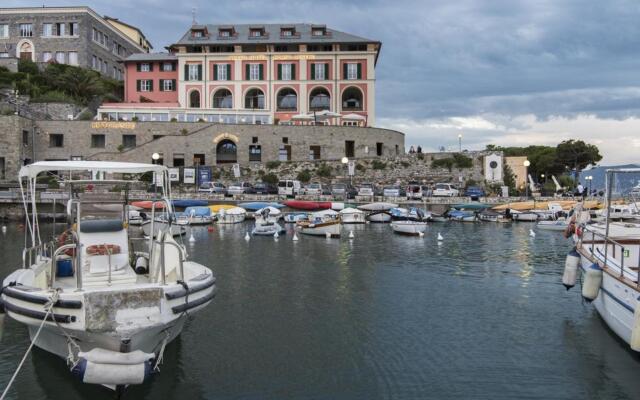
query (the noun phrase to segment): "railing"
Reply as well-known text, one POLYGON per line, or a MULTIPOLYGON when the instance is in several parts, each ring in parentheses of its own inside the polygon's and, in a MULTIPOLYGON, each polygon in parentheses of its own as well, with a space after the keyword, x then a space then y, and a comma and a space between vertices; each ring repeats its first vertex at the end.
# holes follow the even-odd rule
POLYGON ((50 274, 49 289, 53 288, 55 280, 56 274, 56 259, 58 255, 67 250, 72 249, 76 249, 76 243, 71 243, 58 247, 52 255, 51 260, 50 270, 50 274))
MULTIPOLYGON (((588 250, 594 257, 599 266, 608 268, 609 269, 619 270, 619 274, 620 278, 625 278, 625 273, 624 262, 626 249, 624 245, 613 239, 603 234, 590 230, 584 231, 581 240, 581 247, 584 247, 585 235, 591 234, 591 240, 586 241, 589 246, 588 250), (596 247, 596 242, 602 242, 604 245, 604 253, 596 247), (616 249, 619 249, 620 253, 620 263, 618 264, 616 257, 616 249), (608 259, 610 245, 612 248, 612 259, 608 259), (600 265, 600 258, 602 258, 602 265, 600 265)), ((638 278, 638 274, 632 277, 627 270, 627 277, 635 281, 638 287, 640 287, 640 281, 638 278)))
POLYGON ((160 249, 161 273, 162 275, 161 280, 161 284, 164 285, 166 284, 166 275, 165 256, 164 245, 168 244, 174 247, 178 250, 179 255, 179 259, 180 279, 184 282, 184 269, 183 262, 184 254, 183 249, 177 243, 169 242, 164 242, 164 235, 161 241, 155 240, 152 242, 160 245, 160 249))

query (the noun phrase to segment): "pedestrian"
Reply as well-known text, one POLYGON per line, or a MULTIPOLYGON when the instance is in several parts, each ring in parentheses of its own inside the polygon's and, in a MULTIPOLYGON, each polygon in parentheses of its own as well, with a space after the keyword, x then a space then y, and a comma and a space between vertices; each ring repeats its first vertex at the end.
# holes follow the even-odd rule
POLYGON ((422 153, 422 149, 421 146, 418 146, 417 149, 417 153, 420 154, 422 153))
POLYGON ((415 150, 413 145, 411 146, 410 147, 409 153, 411 154, 415 153, 415 150))
POLYGON ((577 192, 578 196, 583 197, 584 197, 584 187, 580 182, 577 187, 577 192))

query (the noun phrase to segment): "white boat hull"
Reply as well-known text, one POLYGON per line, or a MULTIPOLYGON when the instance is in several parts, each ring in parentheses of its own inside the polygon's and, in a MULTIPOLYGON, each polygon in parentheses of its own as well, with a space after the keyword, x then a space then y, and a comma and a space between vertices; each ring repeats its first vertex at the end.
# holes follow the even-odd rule
POLYGON ((330 222, 322 222, 315 224, 301 225, 297 226, 302 234, 318 236, 325 236, 329 235, 332 237, 340 237, 340 230, 341 226, 339 221, 332 221, 330 222))
POLYGON ((263 236, 272 236, 277 233, 280 234, 286 230, 279 224, 275 222, 271 222, 269 223, 256 223, 252 231, 252 235, 263 236))
POLYGON ((347 213, 341 215, 341 219, 343 224, 362 224, 366 223, 366 218, 364 213, 347 213))
POLYGON ((426 231, 427 227, 427 222, 407 221, 395 221, 391 223, 391 227, 394 232, 399 234, 412 235, 418 235, 422 234, 426 231))
POLYGON ((378 223, 387 223, 391 222, 392 217, 390 214, 383 212, 379 212, 381 213, 373 213, 367 216, 366 219, 371 222, 378 223))
POLYGON ((568 228, 568 223, 565 221, 539 221, 536 226, 537 228, 543 230, 560 231, 564 231, 568 228))
POLYGON ((537 221, 539 218, 538 214, 532 213, 513 213, 512 216, 512 220, 516 221, 525 222, 533 222, 537 221))
POLYGON ((246 217, 246 214, 218 214, 217 221, 218 224, 235 224, 240 223, 244 221, 246 217))
MULTIPOLYGON (((185 234, 186 230, 184 226, 172 224, 171 227, 171 232, 172 236, 180 236, 185 234)), ((161 222, 155 221, 153 231, 154 229, 154 237, 157 237, 158 232, 167 230, 169 228, 165 222, 161 222)), ((150 236, 151 228, 151 222, 149 221, 141 225, 141 228, 145 236, 150 236)))

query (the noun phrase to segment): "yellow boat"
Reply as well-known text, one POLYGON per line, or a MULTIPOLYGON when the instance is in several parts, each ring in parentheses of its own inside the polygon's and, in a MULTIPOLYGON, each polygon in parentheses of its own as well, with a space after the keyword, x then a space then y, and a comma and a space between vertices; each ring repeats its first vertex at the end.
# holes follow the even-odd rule
POLYGON ((218 213, 221 209, 227 210, 238 207, 236 205, 222 204, 215 204, 217 205, 213 205, 207 206, 211 209, 212 213, 218 213))
MULTIPOLYGON (((498 205, 492 209, 498 211, 503 211, 508 208, 512 210, 523 211, 534 210, 544 210, 548 209, 550 204, 558 204, 565 210, 570 210, 579 202, 575 200, 553 200, 549 201, 526 201, 509 203, 498 205)), ((583 209, 593 209, 602 208, 602 204, 597 200, 589 200, 584 202, 583 209)))

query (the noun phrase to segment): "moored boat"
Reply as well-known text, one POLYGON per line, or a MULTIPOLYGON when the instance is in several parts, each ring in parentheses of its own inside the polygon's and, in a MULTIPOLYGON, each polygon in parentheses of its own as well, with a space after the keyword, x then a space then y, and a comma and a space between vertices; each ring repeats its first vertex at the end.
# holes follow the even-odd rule
POLYGON ((388 211, 393 208, 397 208, 399 206, 398 205, 394 203, 382 202, 373 202, 375 203, 371 203, 358 206, 357 208, 364 211, 370 211, 374 212, 379 211, 388 211))
POLYGON ((216 215, 216 222, 219 224, 234 224, 243 222, 245 220, 247 212, 244 208, 236 207, 228 209, 221 209, 216 215))
POLYGON ((208 201, 206 200, 190 199, 175 199, 177 200, 172 200, 172 205, 175 207, 181 208, 196 207, 207 207, 208 205, 208 201))
POLYGON ((258 210, 254 213, 255 222, 252 231, 252 235, 265 236, 271 236, 285 232, 284 227, 279 224, 278 221, 281 216, 281 212, 277 209, 269 206, 258 210))
POLYGON ((371 213, 366 216, 366 220, 375 223, 386 223, 391 222, 392 218, 392 216, 389 212, 385 211, 376 211, 371 213))
POLYGON ((285 207, 285 205, 275 202, 244 202, 246 203, 241 203, 236 206, 239 207, 243 208, 248 211, 256 211, 269 207, 273 208, 278 209, 285 207))
POLYGON ((310 215, 308 220, 303 220, 296 223, 296 228, 302 233, 307 235, 336 237, 340 237, 341 223, 338 212, 331 210, 326 210, 317 212, 310 215))
POLYGON ((423 221, 401 220, 391 221, 391 227, 394 233, 402 234, 407 235, 423 235, 427 228, 427 223, 423 221))
POLYGON ((353 208, 345 208, 339 212, 340 217, 342 221, 342 223, 347 224, 362 224, 366 223, 366 217, 364 212, 360 210, 353 208))

